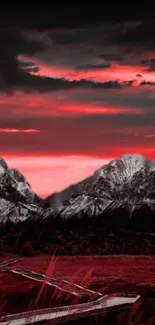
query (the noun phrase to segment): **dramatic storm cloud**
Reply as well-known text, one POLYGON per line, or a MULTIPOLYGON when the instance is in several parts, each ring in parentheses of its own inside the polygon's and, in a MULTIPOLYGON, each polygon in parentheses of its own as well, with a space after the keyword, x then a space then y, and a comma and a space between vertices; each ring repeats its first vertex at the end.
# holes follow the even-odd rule
POLYGON ((151 21, 143 21, 119 23, 107 23, 80 27, 42 28, 38 29, 32 28, 32 19, 30 28, 9 26, 0 29, 0 135, 1 139, 0 144, 1 154, 10 165, 20 169, 27 177, 38 194, 47 195, 87 176, 104 163, 125 153, 140 153, 149 158, 155 159, 154 143, 155 139, 155 46, 154 33, 155 23, 151 21), (44 181, 44 191, 42 186, 44 181))

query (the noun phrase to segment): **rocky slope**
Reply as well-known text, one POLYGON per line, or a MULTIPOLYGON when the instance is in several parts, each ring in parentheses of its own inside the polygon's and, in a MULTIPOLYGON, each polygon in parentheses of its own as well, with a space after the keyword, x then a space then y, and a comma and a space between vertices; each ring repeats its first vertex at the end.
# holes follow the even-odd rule
POLYGON ((104 217, 102 216, 116 212, 120 214, 123 213, 129 218, 136 214, 141 215, 148 213, 154 214, 155 210, 155 161, 150 161, 144 158, 143 156, 134 154, 130 155, 129 154, 123 156, 116 160, 111 161, 109 164, 105 165, 99 169, 90 177, 82 182, 75 184, 61 192, 56 193, 45 200, 45 205, 46 207, 51 205, 54 209, 54 215, 64 220, 79 219, 84 219, 86 216, 89 220, 95 217, 104 217))
POLYGON ((22 222, 30 218, 34 219, 38 217, 38 212, 40 213, 42 210, 40 206, 42 201, 42 199, 37 196, 32 190, 30 185, 23 175, 19 171, 15 169, 9 169, 5 161, 0 157, 0 226, 7 224, 9 222, 16 224, 19 222, 22 222))
POLYGON ((72 227, 78 224, 88 225, 90 223, 94 225, 110 226, 118 224, 123 227, 130 223, 137 222, 148 224, 155 223, 154 219, 155 209, 155 161, 149 161, 140 155, 132 154, 127 154, 113 161, 97 170, 93 175, 81 182, 72 185, 61 192, 55 193, 44 200, 38 197, 32 190, 30 185, 23 175, 15 169, 8 169, 6 162, 0 158, 0 225, 24 223, 39 223, 51 225, 57 224, 58 226, 62 223, 69 222, 72 227))

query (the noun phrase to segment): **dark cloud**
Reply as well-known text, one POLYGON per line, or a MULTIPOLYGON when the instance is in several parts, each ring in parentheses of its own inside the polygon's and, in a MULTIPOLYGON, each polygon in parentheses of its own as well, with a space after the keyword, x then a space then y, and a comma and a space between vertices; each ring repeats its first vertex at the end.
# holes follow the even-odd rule
POLYGON ((141 63, 142 65, 146 65, 148 61, 149 63, 149 60, 142 60, 141 63))
POLYGON ((136 74, 136 77, 141 78, 142 78, 144 77, 140 74, 136 74))
MULTIPOLYGON (((127 142, 130 146, 136 146, 142 149, 145 145, 153 148, 153 138, 143 139, 144 132, 153 133, 155 117, 154 108, 155 104, 154 87, 155 83, 151 81, 143 81, 143 71, 154 71, 155 59, 148 59, 155 48, 153 31, 155 24, 151 22, 122 23, 97 25, 85 28, 46 30, 42 32, 12 28, 0 29, 0 89, 1 93, 0 112, 0 129, 39 129, 41 133, 27 134, 21 133, 19 142, 19 134, 13 134, 1 133, 1 151, 30 153, 36 152, 58 154, 102 154, 102 149, 108 154, 113 154, 117 148, 125 147, 127 142), (39 72, 39 67, 42 74, 49 68, 48 75, 64 75, 75 74, 75 77, 89 75, 90 80, 80 79, 71 81, 63 78, 53 78, 33 74, 39 72), (2 92, 11 93, 16 90, 20 90, 24 92, 53 92, 49 94, 25 95, 18 93, 15 101, 9 96, 2 101, 2 92), (83 70, 98 70, 105 69, 104 73, 100 71, 84 75, 83 70), (135 86, 134 80, 129 79, 136 75, 140 82, 140 87, 135 86), (103 80, 103 82, 96 82, 90 78, 95 75, 94 79, 103 80), (19 61, 28 58, 31 62, 19 61), (142 131, 142 136, 134 137, 134 133, 140 135, 142 131), (130 80, 123 81, 123 75, 130 80), (121 65, 125 65, 123 68, 121 72, 121 65), (109 76, 114 76, 112 81, 109 76), (111 68, 109 72, 105 70, 111 68), (117 70, 119 75, 117 78, 117 70)), ((50 20, 41 9, 37 19, 50 20)), ((34 14, 30 12, 28 16, 31 22, 34 14)))
MULTIPOLYGON (((51 6, 50 2, 44 6, 33 6, 31 2, 29 7, 27 2, 26 6, 24 6, 23 3, 14 3, 14 5, 9 12, 8 7, 2 6, 0 13, 0 23, 5 25, 25 27, 30 29, 35 28, 42 30, 61 27, 66 28, 84 27, 94 25, 94 26, 102 24, 106 22, 110 22, 114 24, 116 22, 133 20, 140 19, 146 19, 147 15, 146 11, 146 6, 143 14, 138 11, 134 16, 135 11, 132 10, 132 15, 128 15, 132 6, 127 1, 123 7, 121 3, 119 9, 119 3, 117 3, 117 6, 111 5, 111 2, 106 2, 106 7, 103 8, 103 5, 95 2, 90 2, 89 5, 83 3, 55 1, 51 6)), ((151 13, 149 13, 149 18, 150 20, 151 13)), ((141 6, 142 9, 142 3, 141 6)))
POLYGON ((30 55, 32 56, 38 51, 44 51, 45 47, 44 43, 38 40, 34 39, 32 40, 27 38, 23 31, 16 28, 7 28, 3 29, 0 29, 0 44, 2 44, 0 54, 0 89, 3 91, 11 89, 24 83, 24 80, 29 78, 29 74, 25 71, 21 69, 17 57, 20 54, 30 55))
POLYGON ((155 71, 155 58, 151 58, 153 59, 146 60, 142 60, 141 63, 143 65, 148 67, 143 70, 147 72, 151 72, 155 71))
MULTIPOLYGON (((145 34, 145 38, 143 39, 144 29, 148 30, 155 27, 155 22, 146 22, 136 21, 134 22, 121 22, 114 24, 105 23, 101 25, 82 28, 66 29, 54 30, 48 33, 53 45, 53 49, 58 56, 57 51, 61 49, 64 55, 59 61, 61 67, 65 55, 65 60, 66 66, 72 65, 75 69, 77 65, 77 59, 80 63, 80 67, 86 64, 90 64, 97 59, 103 59, 105 62, 99 64, 108 64, 111 62, 116 62, 122 65, 130 65, 135 66, 139 64, 139 60, 145 59, 146 52, 154 48, 153 41, 150 35, 145 34)), ((49 54, 53 57, 53 53, 49 54)))
POLYGON ((79 81, 73 81, 68 84, 70 84, 70 88, 75 87, 75 88, 80 86, 83 87, 90 88, 88 87, 100 89, 105 88, 105 89, 116 88, 120 89, 124 87, 129 87, 133 85, 134 80, 125 81, 121 82, 117 80, 113 81, 101 82, 95 82, 87 80, 82 79, 79 81))
POLYGON ((85 71, 89 70, 106 69, 112 67, 112 65, 107 63, 108 64, 104 63, 106 64, 97 64, 99 65, 95 64, 89 64, 81 65, 77 66, 77 69, 80 70, 87 70, 85 71))
POLYGON ((121 62, 122 61, 122 57, 121 53, 116 53, 116 51, 113 53, 108 52, 106 53, 107 52, 102 53, 99 55, 101 59, 108 60, 108 61, 112 61, 121 62))
POLYGON ((83 4, 77 3, 65 3, 57 1, 51 6, 46 5, 46 7, 38 7, 30 5, 28 9, 28 4, 22 8, 20 8, 20 4, 19 2, 16 8, 15 3, 10 12, 2 8, 0 12, 0 26, 16 26, 24 28, 43 30, 47 29, 56 28, 69 28, 84 27, 93 25, 97 25, 104 22, 111 21, 120 21, 122 18, 124 21, 126 10, 122 15, 122 9, 117 11, 117 15, 115 9, 113 14, 111 4, 109 6, 109 10, 107 9, 108 3, 106 5, 106 9, 105 11, 97 5, 93 3, 89 3, 89 6, 83 4))
POLYGON ((144 21, 140 21, 136 23, 131 24, 127 26, 126 24, 120 24, 118 28, 109 35, 109 40, 107 36, 107 41, 110 42, 115 42, 120 44, 118 45, 126 45, 129 51, 132 45, 135 49, 135 46, 139 51, 142 47, 143 48, 148 51, 149 50, 154 50, 155 48, 155 43, 154 32, 155 24, 154 20, 148 20, 144 21))
POLYGON ((65 79, 60 78, 60 79, 39 76, 30 74, 30 72, 37 72, 39 67, 32 67, 30 62, 29 64, 21 62, 17 59, 19 55, 23 55, 32 56, 39 52, 44 52, 46 50, 46 46, 43 40, 35 38, 35 40, 23 31, 21 31, 18 29, 11 29, 0 29, 0 43, 3 44, 0 53, 0 87, 1 91, 11 91, 19 89, 25 91, 29 91, 31 92, 36 91, 43 92, 56 90, 63 89, 67 89, 79 87, 106 88, 119 88, 131 86, 133 82, 132 80, 127 82, 120 83, 119 81, 97 82, 90 81, 83 79, 76 81, 69 81, 65 79))
POLYGON ((61 78, 61 79, 52 78, 46 77, 34 76, 27 73, 27 76, 26 74, 22 77, 24 77, 23 81, 21 78, 20 83, 20 88, 25 90, 36 91, 45 92, 58 90, 62 90, 76 88, 88 88, 105 89, 109 89, 118 88, 119 89, 132 86, 133 82, 132 80, 125 82, 114 81, 100 82, 95 82, 83 79, 76 81, 78 80, 69 81, 66 79, 61 78))
POLYGON ((147 85, 151 86, 155 86, 155 82, 148 81, 144 81, 140 83, 140 86, 147 86, 147 85))
POLYGON ((49 33, 49 36, 52 40, 54 45, 59 45, 80 44, 87 43, 95 39, 96 34, 96 30, 98 34, 98 28, 97 30, 93 28, 84 28, 86 29, 81 28, 79 29, 68 30, 58 31, 54 31, 49 33))
MULTIPOLYGON (((115 63, 122 65, 135 66, 133 67, 139 66, 139 62, 145 59, 149 51, 153 50, 153 42, 149 33, 145 32, 145 37, 143 37, 144 29, 148 30, 152 27, 154 31, 155 22, 145 21, 147 22, 136 21, 134 22, 121 22, 110 24, 105 22, 102 24, 89 26, 85 25, 85 28, 66 28, 48 29, 44 32, 48 38, 49 43, 51 43, 49 49, 45 52, 37 52, 35 56, 36 58, 47 65, 61 68, 62 67, 68 68, 69 67, 75 69, 79 66, 83 68, 86 65, 91 66, 93 62, 101 66, 115 63)), ((153 67, 147 67, 151 69, 153 67)))
MULTIPOLYGON (((155 44, 154 37, 154 30, 155 24, 154 20, 150 21, 140 21, 136 21, 126 22, 127 21, 121 22, 116 22, 112 24, 107 22, 95 26, 85 26, 85 28, 63 29, 56 31, 57 30, 50 31, 49 35, 52 40, 54 45, 79 44, 87 43, 92 42, 99 45, 99 43, 103 45, 116 45, 120 47, 125 45, 124 50, 129 53, 131 50, 131 46, 139 45, 137 47, 146 47, 150 45, 153 49, 155 44)), ((109 56, 114 57, 116 53, 109 53, 109 56)), ((107 53, 104 54, 104 47, 101 54, 104 57, 107 53)))

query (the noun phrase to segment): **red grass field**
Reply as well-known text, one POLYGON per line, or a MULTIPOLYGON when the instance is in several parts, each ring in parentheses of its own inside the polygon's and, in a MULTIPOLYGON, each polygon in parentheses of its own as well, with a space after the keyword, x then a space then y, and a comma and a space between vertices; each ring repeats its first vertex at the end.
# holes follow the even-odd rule
MULTIPOLYGON (((90 297, 85 291, 80 298, 72 295, 75 288, 73 284, 77 284, 86 289, 92 290, 97 294, 102 294, 121 293, 126 294, 133 293, 140 294, 143 299, 142 308, 143 314, 143 323, 130 323, 133 324, 147 324, 148 319, 155 316, 155 256, 130 256, 126 255, 98 256, 63 256, 53 257, 46 255, 29 258, 25 258, 17 262, 17 257, 1 253, 0 260, 0 297, 1 315, 23 312, 28 310, 73 304, 82 302, 87 302, 90 297), (7 265, 3 263, 6 261, 10 261, 16 260, 7 265), (49 285, 46 284, 45 278, 52 283, 49 285), (38 272, 39 275, 35 274, 29 271, 38 272), (62 289, 60 290, 56 287, 58 286, 62 289)), ((155 317, 154 322, 149 324, 155 324, 155 317)))

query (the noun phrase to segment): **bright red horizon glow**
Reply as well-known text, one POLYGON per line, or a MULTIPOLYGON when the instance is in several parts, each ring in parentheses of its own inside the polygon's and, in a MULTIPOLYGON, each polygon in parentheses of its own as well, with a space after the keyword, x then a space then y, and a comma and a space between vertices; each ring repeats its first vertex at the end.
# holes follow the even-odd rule
POLYGON ((3 157, 6 161, 9 168, 16 168, 27 178, 31 185, 33 190, 42 197, 45 197, 55 192, 55 191, 59 191, 70 185, 79 181, 91 175, 94 171, 110 161, 112 159, 97 158, 93 157, 73 156, 64 156, 60 157, 54 156, 40 156, 36 157, 28 156, 4 156, 3 157))
POLYGON ((36 133, 40 132, 40 130, 34 129, 28 129, 24 130, 16 129, 9 129, 5 128, 7 129, 1 129, 0 127, 0 134, 1 132, 8 133, 36 133))

